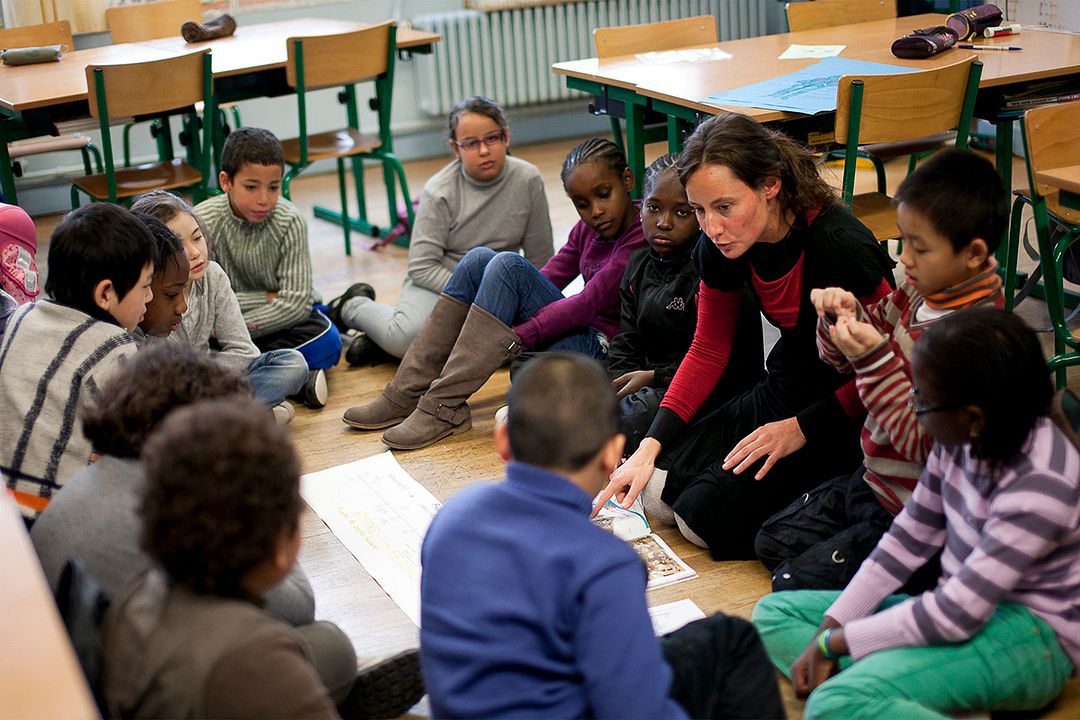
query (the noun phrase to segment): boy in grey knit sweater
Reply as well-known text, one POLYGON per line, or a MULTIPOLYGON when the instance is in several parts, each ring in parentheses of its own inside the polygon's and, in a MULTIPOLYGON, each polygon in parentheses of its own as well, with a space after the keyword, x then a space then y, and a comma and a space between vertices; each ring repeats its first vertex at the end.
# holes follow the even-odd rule
POLYGON ((285 162, 280 142, 268 130, 244 127, 230 133, 223 148, 219 182, 225 193, 202 202, 194 209, 214 240, 214 258, 228 276, 252 340, 261 352, 290 348, 299 350, 307 358, 310 374, 302 396, 307 405, 322 408, 328 396, 324 369, 333 366, 340 357, 341 342, 338 331, 326 317, 312 307, 314 295, 306 221, 291 201, 279 198, 285 162))

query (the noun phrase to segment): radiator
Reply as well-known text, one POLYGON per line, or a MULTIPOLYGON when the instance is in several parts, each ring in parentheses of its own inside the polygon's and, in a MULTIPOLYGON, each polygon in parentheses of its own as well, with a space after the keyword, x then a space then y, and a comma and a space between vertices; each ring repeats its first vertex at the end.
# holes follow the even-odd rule
POLYGON ((431 55, 417 55, 415 77, 421 110, 430 116, 444 117, 455 102, 471 95, 482 94, 498 100, 504 107, 523 107, 576 99, 585 94, 567 89, 562 78, 551 71, 552 63, 595 56, 591 32, 596 27, 645 23, 709 14, 716 17, 720 41, 765 34, 767 4, 776 0, 593 0, 489 12, 464 10, 414 17, 413 27, 443 35, 431 55))

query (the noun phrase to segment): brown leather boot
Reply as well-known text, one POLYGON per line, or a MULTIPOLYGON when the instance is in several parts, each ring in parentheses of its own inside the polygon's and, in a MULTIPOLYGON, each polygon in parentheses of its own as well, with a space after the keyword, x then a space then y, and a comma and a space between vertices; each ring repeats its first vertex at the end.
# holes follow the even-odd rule
POLYGON ((411 343, 392 381, 384 389, 381 395, 367 404, 351 407, 344 413, 343 421, 354 428, 365 430, 383 429, 403 421, 415 408, 420 397, 442 370, 458 337, 469 310, 469 305, 446 294, 442 294, 421 330, 411 343))
POLYGON ((520 339, 512 330, 491 314, 473 304, 462 328, 457 341, 440 375, 431 385, 407 419, 383 433, 382 441, 393 449, 410 450, 422 448, 450 435, 465 432, 471 428, 471 417, 466 400, 486 382, 495 371, 520 350, 520 339))

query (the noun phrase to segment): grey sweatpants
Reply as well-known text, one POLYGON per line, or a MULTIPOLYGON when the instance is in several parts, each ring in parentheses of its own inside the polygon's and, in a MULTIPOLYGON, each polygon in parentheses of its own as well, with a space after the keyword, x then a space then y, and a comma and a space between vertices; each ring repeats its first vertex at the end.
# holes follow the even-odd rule
POLYGON ((350 328, 364 332, 386 352, 398 358, 402 358, 413 339, 419 332, 435 305, 440 294, 414 284, 410 278, 405 279, 396 307, 375 302, 365 297, 352 298, 343 305, 341 313, 342 320, 350 328))

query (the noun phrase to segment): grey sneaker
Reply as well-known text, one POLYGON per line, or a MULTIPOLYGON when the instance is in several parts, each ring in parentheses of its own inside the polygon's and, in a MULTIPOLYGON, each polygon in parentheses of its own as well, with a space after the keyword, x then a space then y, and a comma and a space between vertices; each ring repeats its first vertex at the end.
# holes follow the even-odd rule
POLYGON ((328 398, 328 389, 325 370, 321 369, 309 371, 308 379, 301 391, 299 397, 305 405, 311 408, 318 409, 324 407, 328 398))
POLYGON ((420 667, 419 650, 411 649, 376 663, 360 671, 349 694, 339 707, 344 718, 395 718, 405 713, 424 696, 424 687, 420 667))
POLYGON ((295 415, 295 411, 293 405, 287 401, 282 402, 273 407, 272 410, 276 423, 281 426, 289 424, 293 419, 295 415))

